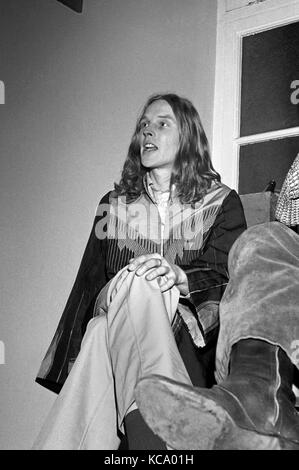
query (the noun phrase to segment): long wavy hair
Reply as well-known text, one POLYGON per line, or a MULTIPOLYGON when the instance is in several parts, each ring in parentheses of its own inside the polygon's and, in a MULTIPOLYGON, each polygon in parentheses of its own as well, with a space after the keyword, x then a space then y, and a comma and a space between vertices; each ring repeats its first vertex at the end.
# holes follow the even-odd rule
POLYGON ((114 184, 117 195, 126 195, 129 200, 134 200, 138 198, 144 190, 143 183, 143 176, 149 170, 141 164, 139 137, 141 120, 147 109, 153 102, 160 100, 166 101, 171 107, 178 123, 179 131, 179 147, 174 162, 170 183, 170 187, 175 183, 175 192, 181 203, 185 204, 194 203, 202 199, 214 179, 220 182, 220 176, 213 167, 211 160, 208 141, 198 113, 192 103, 187 99, 172 93, 166 93, 164 94, 155 94, 148 99, 137 121, 135 130, 132 137, 128 152, 122 171, 120 182, 114 184))

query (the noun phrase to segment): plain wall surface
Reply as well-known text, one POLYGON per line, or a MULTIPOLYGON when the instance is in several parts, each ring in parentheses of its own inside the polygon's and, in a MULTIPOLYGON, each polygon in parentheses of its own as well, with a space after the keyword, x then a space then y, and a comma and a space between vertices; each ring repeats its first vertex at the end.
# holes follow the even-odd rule
POLYGON ((0 150, 1 286, 0 341, 5 347, 5 364, 0 363, 0 449, 29 449, 56 396, 33 382, 41 361, 51 340, 71 289, 91 227, 98 200, 118 179, 138 113, 149 94, 160 91, 174 91, 191 99, 199 111, 208 136, 211 141, 214 84, 217 11, 217 0, 85 0, 83 14, 79 15, 54 0, 0 0, 0 79, 5 85, 5 104, 0 105, 0 150))

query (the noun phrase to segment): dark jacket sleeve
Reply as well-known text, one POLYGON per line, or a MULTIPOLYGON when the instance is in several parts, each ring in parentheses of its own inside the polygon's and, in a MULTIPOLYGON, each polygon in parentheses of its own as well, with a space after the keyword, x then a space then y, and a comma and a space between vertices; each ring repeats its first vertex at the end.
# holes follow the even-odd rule
MULTIPOLYGON (((105 212, 98 210, 92 228, 80 265, 75 281, 53 339, 43 360, 36 379, 36 382, 57 393, 59 392, 66 379, 71 367, 79 353, 82 340, 88 322, 92 317, 94 304, 98 293, 107 282, 105 264, 105 239, 101 239, 97 234, 97 223, 106 216, 105 212)), ((105 204, 109 204, 109 193, 107 193, 100 202, 99 206, 105 204)))
POLYGON ((228 268, 228 256, 230 249, 235 241, 246 228, 246 221, 242 204, 238 195, 233 189, 225 198, 214 223, 209 232, 203 245, 201 255, 189 266, 184 269, 187 275, 189 290, 189 297, 187 301, 191 303, 200 327, 204 338, 206 338, 210 331, 217 327, 219 321, 218 314, 218 306, 229 279, 228 268))

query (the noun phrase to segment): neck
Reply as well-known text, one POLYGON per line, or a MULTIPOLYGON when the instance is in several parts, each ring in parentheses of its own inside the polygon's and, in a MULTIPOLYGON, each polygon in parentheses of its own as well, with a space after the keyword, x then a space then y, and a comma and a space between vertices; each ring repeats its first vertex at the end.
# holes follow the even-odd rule
POLYGON ((170 189, 170 185, 171 173, 167 170, 159 169, 154 169, 150 170, 149 175, 153 183, 154 189, 160 191, 166 191, 170 189))

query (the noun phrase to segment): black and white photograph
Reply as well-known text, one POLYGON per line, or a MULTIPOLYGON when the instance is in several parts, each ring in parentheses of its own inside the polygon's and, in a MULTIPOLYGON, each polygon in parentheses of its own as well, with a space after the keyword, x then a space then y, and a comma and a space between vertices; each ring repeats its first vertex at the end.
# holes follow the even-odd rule
POLYGON ((84 450, 101 451, 99 464, 135 466, 160 465, 200 465, 204 451, 250 451, 299 450, 299 0, 0 0, 0 189, 1 247, 0 270, 0 451, 45 451, 84 450))

